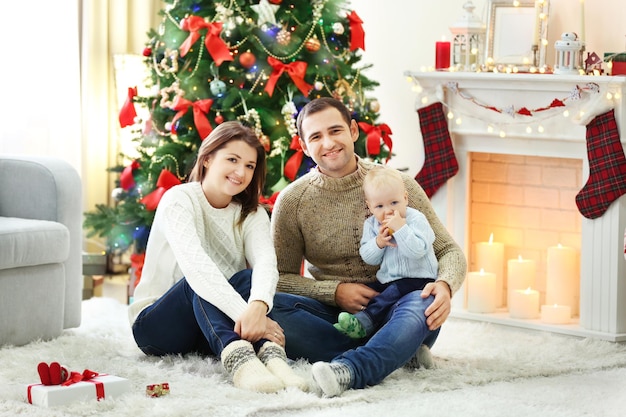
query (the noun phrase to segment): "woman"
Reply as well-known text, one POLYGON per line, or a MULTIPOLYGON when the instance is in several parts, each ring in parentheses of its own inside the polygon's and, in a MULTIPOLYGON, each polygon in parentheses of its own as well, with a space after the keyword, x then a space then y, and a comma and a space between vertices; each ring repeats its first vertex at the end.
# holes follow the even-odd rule
POLYGON ((134 337, 139 348, 148 355, 186 354, 193 352, 220 357, 225 369, 229 372, 236 387, 262 392, 275 392, 290 385, 306 390, 306 382, 294 373, 286 362, 283 329, 268 316, 272 306, 278 276, 275 254, 269 231, 269 216, 259 205, 259 194, 265 179, 265 150, 252 130, 237 122, 225 122, 218 126, 202 143, 188 183, 175 186, 166 192, 159 203, 149 237, 141 280, 134 292, 134 301, 128 309, 134 337))

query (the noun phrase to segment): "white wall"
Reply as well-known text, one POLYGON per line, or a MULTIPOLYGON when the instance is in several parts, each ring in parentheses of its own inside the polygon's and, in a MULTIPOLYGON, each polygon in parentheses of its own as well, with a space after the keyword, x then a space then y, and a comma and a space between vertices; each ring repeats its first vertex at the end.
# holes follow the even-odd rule
MULTIPOLYGON (((415 110, 415 95, 404 75, 404 71, 418 71, 423 67, 434 66, 434 44, 444 36, 451 40, 449 28, 462 15, 464 0, 427 1, 423 0, 395 0, 384 2, 368 0, 352 0, 351 4, 364 22, 366 50, 362 62, 375 64, 366 74, 381 84, 374 92, 381 105, 381 116, 379 121, 387 123, 393 131, 394 151, 396 155, 389 164, 395 167, 408 167, 410 175, 416 175, 423 163, 423 149, 417 114, 415 110)), ((626 41, 624 25, 626 21, 626 8, 623 0, 584 0, 586 49, 597 53, 602 57, 604 52, 626 51, 626 41)), ((554 62, 554 43, 564 31, 579 32, 581 25, 580 0, 550 0, 550 12, 548 31, 547 63, 552 66, 554 62)), ((488 0, 474 0, 475 14, 483 17, 483 22, 487 22, 488 0)))

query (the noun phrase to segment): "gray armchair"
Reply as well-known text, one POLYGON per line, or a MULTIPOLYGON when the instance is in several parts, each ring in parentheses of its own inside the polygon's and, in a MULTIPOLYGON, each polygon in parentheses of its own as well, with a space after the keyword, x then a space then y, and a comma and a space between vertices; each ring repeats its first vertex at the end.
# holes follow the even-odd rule
POLYGON ((0 345, 23 345, 35 340, 48 340, 59 336, 64 329, 80 326, 83 278, 82 273, 82 200, 81 180, 75 169, 65 161, 53 157, 15 156, 0 155, 0 345))

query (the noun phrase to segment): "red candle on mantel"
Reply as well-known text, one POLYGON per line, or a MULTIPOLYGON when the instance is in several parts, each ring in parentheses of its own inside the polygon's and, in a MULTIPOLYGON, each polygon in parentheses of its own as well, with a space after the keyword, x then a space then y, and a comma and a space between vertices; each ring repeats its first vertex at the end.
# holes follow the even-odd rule
POLYGON ((436 44, 436 56, 435 69, 439 70, 446 69, 450 68, 450 48, 451 44, 447 41, 437 41, 436 44))

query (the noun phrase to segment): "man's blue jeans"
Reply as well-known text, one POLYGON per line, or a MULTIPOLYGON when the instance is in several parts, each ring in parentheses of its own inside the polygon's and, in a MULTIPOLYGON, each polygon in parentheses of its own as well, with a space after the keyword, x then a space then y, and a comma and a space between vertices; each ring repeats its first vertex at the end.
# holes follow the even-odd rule
MULTIPOLYGON (((234 340, 239 340, 240 336, 234 332, 234 323, 228 316, 211 304, 197 295, 191 288, 184 277, 154 303, 142 311, 133 324, 132 329, 135 340, 138 346, 145 354, 160 356, 171 354, 177 354, 198 353, 204 355, 214 355, 219 357, 224 347, 234 340)), ((249 298, 251 283, 251 270, 247 269, 237 273, 228 281, 245 300, 249 298)), ((258 348, 265 340, 261 340, 254 347, 258 348)))
POLYGON ((355 340, 344 335, 333 327, 341 310, 310 298, 284 293, 277 293, 274 300, 273 317, 285 331, 287 356, 293 359, 304 358, 311 362, 324 361, 340 362, 348 365, 353 373, 353 383, 349 388, 361 388, 376 385, 391 373, 405 364, 414 355, 421 344, 431 347, 435 342, 440 329, 430 331, 426 324, 425 310, 433 301, 435 297, 421 298, 422 291, 414 291, 404 296, 391 308, 382 327, 368 339, 355 340))

